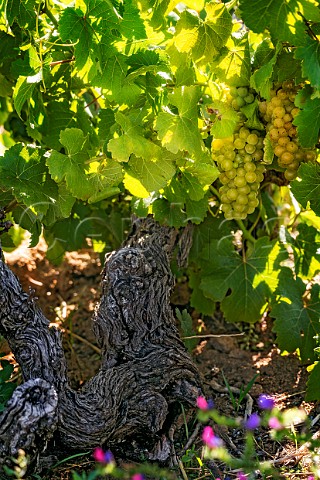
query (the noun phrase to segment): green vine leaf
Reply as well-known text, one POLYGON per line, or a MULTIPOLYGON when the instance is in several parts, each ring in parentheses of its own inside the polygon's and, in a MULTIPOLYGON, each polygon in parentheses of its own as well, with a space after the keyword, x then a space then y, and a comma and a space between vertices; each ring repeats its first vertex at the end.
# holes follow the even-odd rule
POLYGON ((169 203, 166 199, 160 198, 152 202, 152 207, 151 209, 154 216, 155 220, 162 224, 169 225, 167 226, 178 228, 186 225, 187 221, 186 214, 184 210, 184 202, 179 202, 169 203))
POLYGON ((320 363, 318 360, 313 366, 307 384, 306 402, 307 401, 316 401, 320 399, 319 379, 320 373, 320 363))
POLYGON ((69 128, 60 132, 60 142, 66 150, 66 155, 53 150, 47 161, 50 173, 56 182, 59 183, 65 180, 69 190, 75 197, 83 200, 87 200, 98 192, 102 192, 107 187, 117 185, 122 179, 122 172, 121 165, 110 159, 102 160, 99 162, 90 161, 88 137, 85 137, 82 131, 76 128, 69 128))
POLYGON ((31 30, 35 28, 36 24, 36 0, 24 0, 23 2, 19 0, 7 0, 6 5, 6 14, 9 25, 12 25, 16 19, 21 28, 29 29, 31 30))
POLYGON ((224 102, 218 100, 214 100, 210 106, 218 113, 214 119, 211 129, 211 133, 214 138, 225 138, 231 136, 234 132, 235 128, 239 122, 239 116, 237 112, 232 108, 232 106, 224 102))
POLYGON ((270 242, 267 237, 263 237, 256 241, 250 253, 245 258, 235 250, 232 235, 218 240, 214 240, 203 249, 198 261, 201 268, 201 279, 200 287, 206 297, 214 301, 220 301, 222 310, 228 321, 234 322, 243 321, 252 323, 258 321, 266 307, 277 284, 280 267, 280 263, 286 256, 279 243, 275 241, 270 242))
POLYGON ((194 86, 176 88, 172 94, 168 97, 168 102, 178 109, 178 115, 168 108, 164 111, 159 113, 155 124, 158 134, 163 146, 171 152, 176 154, 180 151, 185 152, 186 150, 190 154, 209 163, 211 159, 205 150, 202 138, 198 128, 198 114, 197 105, 201 92, 199 87, 194 86))
POLYGON ((71 214, 72 208, 76 200, 74 196, 70 192, 67 188, 66 184, 63 182, 58 185, 58 192, 55 203, 50 204, 48 210, 42 220, 45 226, 54 224, 57 221, 63 218, 68 218, 71 214))
POLYGON ((320 47, 319 42, 307 36, 305 45, 297 48, 295 52, 295 58, 302 60, 302 71, 304 76, 309 79, 312 86, 316 88, 320 88, 320 47))
MULTIPOLYGON (((302 109, 294 119, 293 124, 297 126, 299 140, 302 147, 307 148, 313 148, 317 143, 319 139, 320 123, 320 97, 312 98, 312 93, 308 88, 303 90, 302 95, 306 94, 306 90, 309 94, 304 100, 301 105, 302 109)), ((299 100, 299 94, 298 96, 298 102, 299 100)))
POLYGON ((5 152, 4 156, 0 158, 0 185, 5 190, 9 184, 17 200, 29 207, 33 207, 34 211, 43 214, 47 212, 49 205, 53 203, 57 193, 57 187, 48 174, 48 170, 45 164, 43 156, 44 151, 38 148, 25 147, 21 144, 16 144, 5 152))
POLYGON ((316 164, 312 164, 302 163, 299 169, 299 175, 301 178, 301 180, 295 180, 291 185, 291 190, 295 197, 301 205, 306 209, 309 201, 311 207, 317 215, 320 215, 320 165, 316 164))
MULTIPOLYGON (((31 238, 29 242, 29 247, 34 247, 38 244, 40 236, 42 232, 42 226, 38 216, 33 211, 34 206, 30 207, 22 203, 16 207, 13 212, 13 217, 15 222, 22 228, 29 231, 31 234, 31 238)), ((48 202, 45 204, 48 205, 48 202)))
POLYGON ((214 2, 208 2, 205 7, 207 16, 204 22, 193 11, 185 10, 181 15, 176 27, 176 34, 174 40, 175 45, 178 51, 182 53, 187 53, 191 52, 194 61, 200 63, 208 62, 219 53, 220 49, 225 45, 232 30, 232 18, 224 5, 214 2))
POLYGON ((229 37, 225 47, 223 48, 219 57, 213 61, 212 68, 215 74, 220 80, 230 86, 247 86, 250 81, 251 68, 250 61, 250 54, 248 36, 246 35, 240 38, 229 37))
POLYGON ((267 165, 271 165, 274 159, 274 153, 269 133, 268 132, 263 141, 264 145, 264 150, 263 163, 267 165))
POLYGON ((295 238, 293 243, 295 262, 295 271, 303 278, 310 279, 320 271, 320 255, 319 246, 320 234, 318 230, 312 226, 302 223, 298 227, 298 231, 299 235, 295 238))
POLYGON ((298 348, 303 362, 315 361, 314 348, 316 347, 315 336, 320 334, 320 329, 319 318, 320 314, 319 285, 313 285, 310 295, 310 300, 303 298, 306 288, 304 282, 298 277, 294 278, 292 271, 288 268, 283 268, 279 276, 279 284, 275 292, 276 295, 280 295, 280 300, 277 302, 273 302, 271 314, 275 321, 273 330, 277 333, 277 341, 282 351, 295 352, 298 348))
POLYGON ((115 113, 115 120, 121 127, 124 132, 120 137, 111 139, 108 144, 108 149, 111 153, 113 158, 122 162, 128 162, 131 155, 133 154, 138 157, 155 162, 159 160, 163 157, 164 151, 160 146, 145 138, 141 134, 141 128, 135 127, 129 118, 120 112, 115 113))
POLYGON ((273 70, 277 60, 278 55, 282 48, 282 45, 279 43, 274 51, 273 57, 265 64, 255 71, 251 78, 250 83, 251 87, 260 93, 261 97, 268 99, 270 98, 270 90, 272 87, 272 82, 273 70))
POLYGON ((75 45, 75 59, 77 67, 81 69, 86 63, 92 48, 92 41, 93 30, 88 20, 80 9, 66 8, 60 17, 59 26, 59 31, 62 41, 65 42, 69 41, 75 45))
POLYGON ((156 160, 140 158, 133 155, 125 169, 126 173, 124 180, 125 187, 135 196, 145 198, 149 196, 151 192, 158 191, 166 186, 167 183, 175 173, 175 168, 171 159, 169 158, 157 158, 156 160))
MULTIPOLYGON (((119 29, 123 36, 129 40, 134 40, 143 39, 147 38, 147 35, 145 25, 142 19, 141 20, 139 9, 133 4, 132 0, 124 0, 124 12, 122 18, 120 22, 119 29)), ((112 3, 110 2, 111 7, 113 7, 112 3)))
POLYGON ((302 13, 306 20, 317 22, 320 20, 320 12, 317 3, 312 0, 272 0, 267 3, 263 0, 256 0, 253 9, 251 0, 240 0, 240 9, 242 17, 247 27, 258 33, 263 33, 266 29, 270 30, 272 36, 282 41, 287 41, 292 44, 297 46, 303 44, 306 36, 306 27, 301 14, 302 13))

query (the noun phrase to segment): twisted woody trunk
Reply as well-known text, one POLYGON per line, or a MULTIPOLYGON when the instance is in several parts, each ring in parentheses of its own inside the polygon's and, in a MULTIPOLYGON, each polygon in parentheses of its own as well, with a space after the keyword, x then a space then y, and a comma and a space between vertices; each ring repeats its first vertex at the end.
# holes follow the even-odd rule
MULTIPOLYGON (((5 410, 0 417, 0 464, 5 464, 22 447, 35 462, 45 452, 49 441, 65 449, 81 449, 104 445, 109 448, 123 442, 152 459, 166 461, 171 451, 167 434, 175 418, 177 401, 193 407, 201 390, 199 375, 179 337, 169 300, 174 281, 170 268, 169 258, 177 242, 178 232, 167 227, 160 226, 149 218, 134 221, 132 232, 124 246, 107 257, 102 276, 102 295, 93 317, 93 327, 102 352, 100 371, 79 391, 72 390, 68 383, 66 363, 61 340, 61 333, 54 327, 49 328, 49 323, 32 297, 23 291, 17 278, 0 258, 0 333, 7 339, 22 372, 24 383, 16 389, 5 410)), ((182 237, 179 244, 185 243, 182 237)))

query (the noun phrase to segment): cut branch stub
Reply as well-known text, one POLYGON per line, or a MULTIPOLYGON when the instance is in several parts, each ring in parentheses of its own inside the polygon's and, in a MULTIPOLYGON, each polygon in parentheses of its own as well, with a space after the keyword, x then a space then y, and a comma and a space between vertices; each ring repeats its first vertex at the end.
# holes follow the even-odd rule
POLYGON ((12 456, 16 456, 20 448, 28 452, 31 456, 40 453, 45 450, 47 444, 57 427, 58 421, 57 409, 58 403, 58 397, 54 387, 43 379, 35 378, 16 388, 13 396, 9 401, 6 409, 1 417, 0 430, 0 458, 12 456))
MULTIPOLYGON (((81 449, 106 444, 110 447, 122 442, 129 442, 134 439, 145 453, 145 444, 149 446, 149 458, 165 460, 169 454, 168 444, 163 440, 174 418, 177 401, 194 406, 196 399, 201 393, 201 384, 198 373, 179 337, 169 302, 170 294, 174 281, 170 268, 168 256, 174 250, 178 232, 167 227, 161 227, 150 219, 135 222, 132 234, 124 247, 108 256, 103 273, 101 300, 93 316, 94 330, 102 350, 102 361, 100 371, 79 391, 73 391, 68 384, 60 334, 54 329, 49 327, 49 322, 28 295, 22 291, 19 283, 7 266, 0 261, 0 329, 7 339, 21 367, 24 379, 29 385, 42 379, 57 395, 57 406, 48 429, 48 440, 54 427, 56 440, 68 448, 81 449), (158 448, 159 442, 163 445, 162 450, 158 448)), ((2 428, 15 400, 11 400, 6 411, 0 418, 0 442, 8 445, 3 448, 3 457, 14 450, 2 428)), ((28 424, 28 419, 23 416, 24 429, 34 429, 34 424, 28 424)), ((31 449, 20 440, 19 448, 31 449)), ((47 401, 43 390, 42 399, 45 407, 47 401)), ((39 447, 43 448, 43 433, 39 447)), ((25 405, 24 396, 20 401, 25 405)))

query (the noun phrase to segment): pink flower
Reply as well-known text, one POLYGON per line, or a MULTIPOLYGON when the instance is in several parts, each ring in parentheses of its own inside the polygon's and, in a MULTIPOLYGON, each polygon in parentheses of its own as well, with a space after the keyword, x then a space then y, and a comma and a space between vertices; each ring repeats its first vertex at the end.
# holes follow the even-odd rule
POLYGON ((213 403, 212 399, 206 400, 205 397, 201 396, 200 395, 197 399, 197 407, 202 410, 208 410, 213 408, 214 407, 214 403, 213 403))
POLYGON ((247 480, 247 476, 242 472, 238 472, 237 475, 237 479, 240 480, 247 480))
POLYGON ((93 455, 94 459, 98 462, 104 463, 104 452, 102 448, 98 447, 94 450, 93 455))
POLYGON ((143 480, 145 479, 144 475, 140 474, 141 473, 138 473, 134 474, 131 478, 131 480, 143 480))
POLYGON ((281 423, 278 419, 277 417, 271 417, 268 422, 269 427, 275 430, 279 430, 283 429, 283 425, 281 423))
POLYGON ((94 450, 93 455, 94 458, 97 462, 107 464, 112 463, 114 462, 114 458, 112 453, 109 450, 105 451, 100 447, 98 447, 94 450))
POLYGON ((215 434, 211 426, 206 426, 203 431, 202 435, 202 439, 205 444, 210 448, 214 448, 221 447, 223 444, 222 440, 218 437, 215 434))
POLYGON ((208 403, 206 399, 202 396, 199 396, 197 399, 197 407, 202 410, 207 410, 208 408, 208 403))

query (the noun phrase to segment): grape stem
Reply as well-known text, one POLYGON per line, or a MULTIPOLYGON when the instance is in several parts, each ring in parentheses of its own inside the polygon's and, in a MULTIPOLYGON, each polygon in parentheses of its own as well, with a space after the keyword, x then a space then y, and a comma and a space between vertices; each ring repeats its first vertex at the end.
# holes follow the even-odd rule
POLYGON ((48 18, 49 18, 56 28, 60 27, 57 21, 52 13, 50 9, 49 2, 49 0, 45 0, 45 6, 44 11, 48 18))
POLYGON ((251 234, 256 227, 261 217, 261 197, 260 200, 259 211, 255 220, 253 224, 248 231, 251 234))
POLYGON ((220 200, 220 195, 218 191, 215 187, 211 185, 210 187, 210 191, 220 200))
POLYGON ((253 243, 257 242, 256 241, 256 240, 252 235, 246 228, 244 225, 243 221, 240 219, 236 220, 235 220, 238 225, 242 231, 243 235, 244 238, 249 241, 253 243))
POLYGON ((18 205, 18 201, 15 199, 13 200, 7 205, 2 209, 7 213, 11 211, 18 205))
POLYGON ((236 5, 238 1, 239 0, 232 0, 228 2, 225 5, 225 6, 230 13, 230 10, 234 9, 234 8, 236 5))

